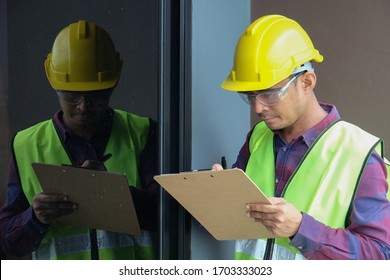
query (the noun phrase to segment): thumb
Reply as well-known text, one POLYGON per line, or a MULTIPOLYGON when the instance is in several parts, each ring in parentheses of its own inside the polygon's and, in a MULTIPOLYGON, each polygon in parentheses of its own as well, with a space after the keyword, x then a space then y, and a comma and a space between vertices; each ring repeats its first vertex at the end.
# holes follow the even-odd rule
POLYGON ((211 170, 214 171, 223 170, 223 168, 220 164, 216 163, 212 165, 211 170))

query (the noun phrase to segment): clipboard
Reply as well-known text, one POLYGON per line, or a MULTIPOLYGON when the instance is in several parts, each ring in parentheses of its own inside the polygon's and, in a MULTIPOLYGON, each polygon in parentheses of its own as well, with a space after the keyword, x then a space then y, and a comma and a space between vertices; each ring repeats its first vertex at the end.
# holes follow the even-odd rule
POLYGON ((227 169, 219 171, 205 171, 189 172, 173 174, 166 174, 155 176, 154 179, 173 197, 217 240, 229 240, 271 238, 276 236, 269 231, 259 222, 255 222, 247 216, 245 207, 247 203, 259 203, 272 204, 266 196, 241 169, 227 169))
POLYGON ((59 193, 68 195, 70 200, 78 204, 78 210, 71 214, 59 218, 58 222, 67 225, 86 227, 136 235, 140 235, 141 232, 130 190, 125 174, 93 170, 77 167, 56 165, 41 163, 32 163, 32 166, 44 192, 49 193, 59 193))

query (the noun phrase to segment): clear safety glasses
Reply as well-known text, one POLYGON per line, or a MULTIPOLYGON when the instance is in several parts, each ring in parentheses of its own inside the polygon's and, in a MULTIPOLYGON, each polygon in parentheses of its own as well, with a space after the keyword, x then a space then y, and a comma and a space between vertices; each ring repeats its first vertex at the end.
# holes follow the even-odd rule
POLYGON ((57 94, 62 101, 71 105, 76 105, 80 104, 83 100, 88 103, 94 105, 100 105, 108 102, 110 98, 112 92, 111 88, 110 90, 101 90, 84 92, 68 91, 59 90, 58 89, 57 94))
POLYGON ((243 92, 239 92, 241 97, 243 98, 245 102, 251 105, 257 100, 257 101, 266 106, 273 106, 281 102, 287 95, 286 91, 290 86, 298 77, 306 72, 307 71, 303 71, 294 75, 283 87, 279 88, 263 90, 243 92))

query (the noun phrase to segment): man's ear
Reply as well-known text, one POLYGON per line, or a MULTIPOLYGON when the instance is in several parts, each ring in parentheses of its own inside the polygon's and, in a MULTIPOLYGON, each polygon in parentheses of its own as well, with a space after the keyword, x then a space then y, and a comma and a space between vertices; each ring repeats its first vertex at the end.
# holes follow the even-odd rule
POLYGON ((301 84, 302 82, 302 89, 306 91, 312 91, 314 88, 316 84, 316 74, 313 72, 308 71, 302 75, 301 84))

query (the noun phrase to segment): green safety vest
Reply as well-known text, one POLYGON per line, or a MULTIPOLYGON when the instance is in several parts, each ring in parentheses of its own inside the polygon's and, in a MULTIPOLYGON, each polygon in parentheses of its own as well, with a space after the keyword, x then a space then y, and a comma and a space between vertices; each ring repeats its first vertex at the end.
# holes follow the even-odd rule
MULTIPOLYGON (((50 164, 71 164, 71 160, 65 149, 52 120, 47 120, 16 134, 13 143, 16 164, 20 177, 22 188, 31 205, 34 196, 43 191, 31 166, 34 161, 50 164)), ((104 153, 112 153, 112 158, 104 164, 108 171, 126 174, 129 186, 142 188, 138 171, 138 158, 147 141, 149 133, 149 120, 145 118, 119 110, 114 110, 114 114, 111 134, 104 153)), ((90 246, 89 229, 64 225, 54 222, 50 227, 49 231, 33 255, 37 259, 90 259, 90 246)), ((139 236, 129 235, 97 230, 97 237, 99 245, 99 259, 156 259, 156 252, 153 246, 151 232, 145 231, 139 236)))
MULTIPOLYGON (((349 123, 342 121, 337 121, 320 134, 308 150, 287 183, 282 196, 301 211, 311 215, 317 220, 333 228, 345 228, 345 221, 364 168, 369 157, 375 148, 382 154, 382 141, 378 138, 349 123)), ((267 127, 265 123, 261 122, 254 129, 249 142, 250 156, 246 169, 246 173, 267 196, 274 196, 275 190, 275 167, 274 144, 274 133, 267 127)), ((236 259, 261 259, 264 253, 266 240, 237 240, 236 245, 236 259)), ((289 238, 276 238, 272 259, 304 259, 299 250, 289 244, 289 238)))

